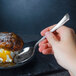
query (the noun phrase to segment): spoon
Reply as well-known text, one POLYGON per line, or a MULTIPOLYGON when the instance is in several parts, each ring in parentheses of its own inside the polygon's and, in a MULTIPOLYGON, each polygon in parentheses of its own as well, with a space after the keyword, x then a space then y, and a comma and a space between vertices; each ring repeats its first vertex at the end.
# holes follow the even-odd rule
MULTIPOLYGON (((35 47, 26 47, 21 50, 21 52, 14 57, 14 63, 23 63, 30 59, 34 54, 35 52, 35 50, 37 46, 40 42, 46 38, 45 36, 43 37, 37 42, 36 43, 34 46, 35 47)), ((57 25, 53 27, 50 31, 51 32, 53 32, 63 25, 68 21, 69 21, 70 17, 69 18, 69 14, 67 14, 56 24, 57 25)))

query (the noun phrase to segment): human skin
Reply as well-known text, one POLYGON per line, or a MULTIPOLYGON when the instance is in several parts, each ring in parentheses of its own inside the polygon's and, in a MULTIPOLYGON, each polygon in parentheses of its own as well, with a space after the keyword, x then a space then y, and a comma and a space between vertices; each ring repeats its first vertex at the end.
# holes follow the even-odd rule
POLYGON ((76 38, 74 30, 65 26, 63 26, 58 29, 53 33, 49 32, 55 25, 52 26, 48 27, 41 31, 41 35, 44 36, 45 34, 46 38, 47 39, 45 39, 41 42, 39 44, 39 51, 42 53, 47 55, 48 54, 54 54, 55 57, 59 65, 60 65, 64 68, 69 71, 72 76, 76 76, 75 72, 76 74, 76 66, 75 68, 76 64, 76 38))

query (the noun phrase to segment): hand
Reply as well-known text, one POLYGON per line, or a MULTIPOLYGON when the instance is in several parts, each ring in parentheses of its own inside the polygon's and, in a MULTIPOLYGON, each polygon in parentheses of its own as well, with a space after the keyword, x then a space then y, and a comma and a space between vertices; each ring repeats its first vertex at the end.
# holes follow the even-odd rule
POLYGON ((45 29, 41 32, 41 35, 44 36, 45 34, 46 38, 46 39, 39 43, 39 51, 43 53, 44 54, 54 54, 55 57, 58 63, 64 68, 70 71, 71 72, 76 72, 73 70, 76 70, 76 66, 75 68, 76 64, 76 40, 74 31, 70 28, 63 26, 61 27, 53 33, 49 32, 48 31, 53 27, 55 26, 50 26, 52 27, 49 27, 45 29))

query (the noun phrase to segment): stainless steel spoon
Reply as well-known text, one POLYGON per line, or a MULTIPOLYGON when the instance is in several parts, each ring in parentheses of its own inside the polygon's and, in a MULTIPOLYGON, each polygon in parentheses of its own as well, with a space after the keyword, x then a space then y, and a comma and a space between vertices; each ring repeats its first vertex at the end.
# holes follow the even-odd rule
MULTIPOLYGON (((41 38, 34 46, 35 47, 27 47, 23 48, 21 52, 14 57, 14 62, 17 63, 23 63, 30 59, 34 54, 35 52, 35 50, 37 46, 41 41, 45 39, 45 36, 41 38)), ((68 21, 69 21, 70 17, 69 18, 69 14, 67 14, 57 23, 58 24, 49 31, 52 32, 53 32, 57 29, 63 25, 68 21)))

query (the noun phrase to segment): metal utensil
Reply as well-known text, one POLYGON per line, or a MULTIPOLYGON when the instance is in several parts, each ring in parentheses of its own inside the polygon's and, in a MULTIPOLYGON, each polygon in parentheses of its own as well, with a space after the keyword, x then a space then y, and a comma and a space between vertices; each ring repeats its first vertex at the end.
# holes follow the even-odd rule
MULTIPOLYGON (((41 38, 34 46, 35 47, 27 47, 23 48, 21 52, 14 57, 14 62, 17 63, 23 63, 30 59, 32 56, 33 58, 33 56, 35 52, 35 50, 37 46, 41 41, 45 39, 45 36, 41 38)), ((53 32, 63 25, 68 21, 69 21, 70 17, 69 18, 69 14, 67 14, 57 23, 58 24, 49 31, 52 32, 53 32)))

